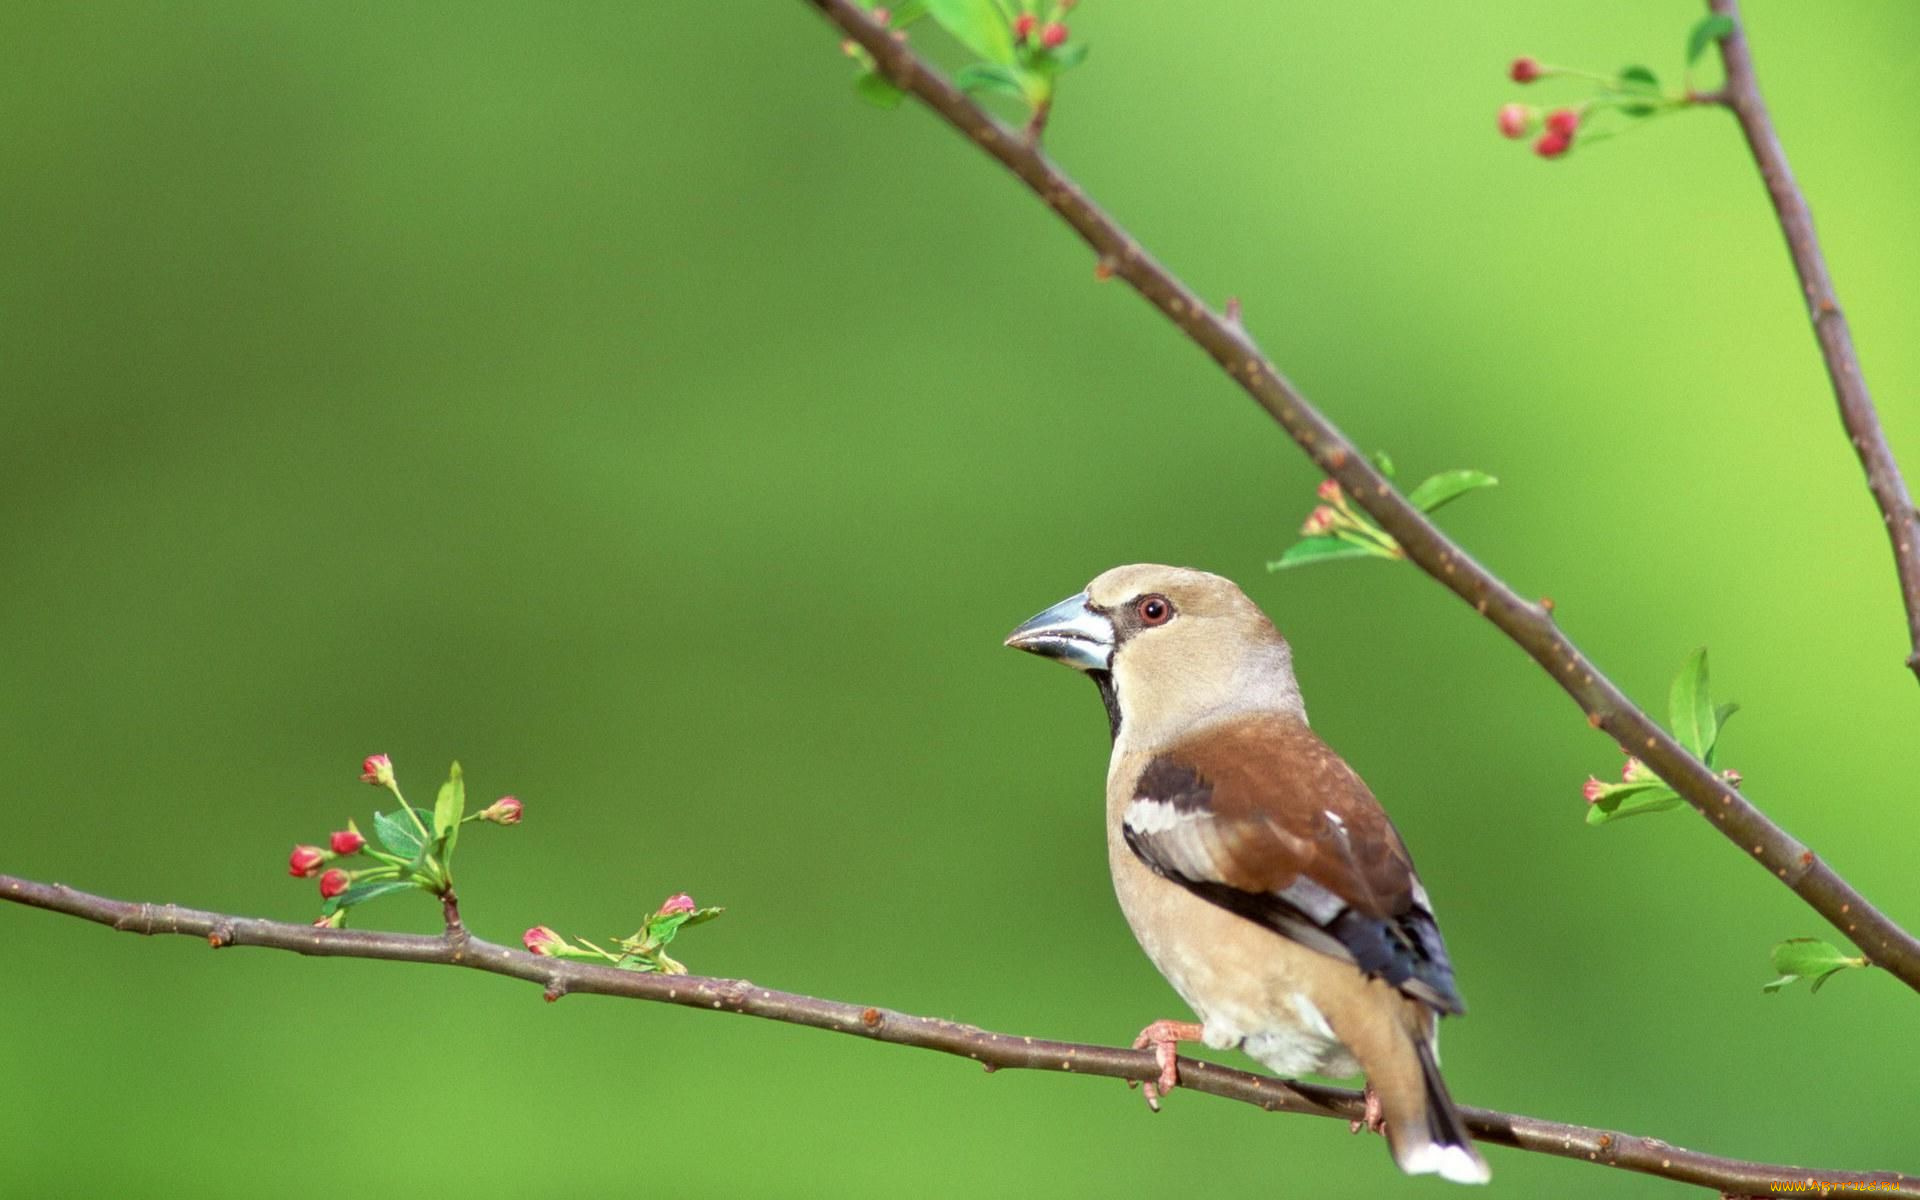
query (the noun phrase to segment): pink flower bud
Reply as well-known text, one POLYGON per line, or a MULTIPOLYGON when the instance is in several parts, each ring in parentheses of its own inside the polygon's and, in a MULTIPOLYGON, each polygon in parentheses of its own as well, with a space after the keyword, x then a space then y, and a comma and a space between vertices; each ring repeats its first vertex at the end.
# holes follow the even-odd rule
POLYGON ((1508 104, 1500 108, 1498 115, 1498 127, 1501 134, 1509 139, 1516 139, 1525 136, 1532 124, 1533 110, 1521 104, 1508 104))
POLYGON ((1040 42, 1046 49, 1054 49, 1064 44, 1069 38, 1069 30, 1064 23, 1054 21, 1046 24, 1040 31, 1040 42))
POLYGON ((1737 788, 1743 782, 1743 775, 1736 769, 1729 769, 1721 772, 1721 778, 1732 786, 1737 788))
POLYGON ((337 856, 350 856, 358 853, 366 844, 366 839, 354 829, 333 832, 330 837, 330 844, 333 854, 337 856))
POLYGON ((1301 527, 1300 532, 1303 536, 1313 537, 1326 535, 1331 532, 1338 522, 1338 514, 1331 508, 1324 505, 1314 508, 1301 527))
POLYGON ((1342 491, 1337 481, 1329 478, 1321 481, 1316 490, 1316 495, 1322 500, 1329 503, 1338 503, 1342 496, 1342 491))
POLYGON ((690 913, 696 911, 698 907, 690 895, 683 893, 678 893, 665 900, 658 911, 662 915, 671 915, 679 913, 690 913))
POLYGON ((1548 113, 1545 122, 1546 130, 1550 133, 1558 134, 1570 140, 1578 128, 1580 115, 1577 111, 1569 108, 1560 108, 1548 113))
POLYGON ((320 876, 319 889, 322 899, 331 899, 347 891, 351 882, 350 873, 338 868, 330 868, 320 876))
POLYGON ((1543 73, 1540 65, 1533 57, 1524 56, 1513 60, 1508 73, 1512 81, 1519 84, 1527 84, 1539 78, 1543 73))
POLYGON ((876 6, 871 11, 872 18, 878 23, 884 26, 890 23, 892 14, 888 8, 876 6))
POLYGON ((537 926, 527 930, 523 936, 523 944, 528 951, 539 956, 551 956, 567 946, 564 938, 551 928, 543 926, 537 926))
POLYGON ((1590 804, 1596 802, 1607 794, 1611 790, 1611 786, 1602 782, 1595 777, 1590 776, 1582 788, 1583 799, 1590 804))
POLYGON ((1032 35, 1037 24, 1037 19, 1032 13, 1022 13, 1013 20, 1012 30, 1016 40, 1023 41, 1032 35))
POLYGON ((376 754, 363 759, 361 780, 372 785, 391 788, 395 779, 390 758, 384 754, 376 754))
POLYGON ((504 825, 519 824, 522 818, 523 805, 516 797, 509 795, 500 798, 480 813, 480 819, 504 825))
POLYGON ((1571 144, 1571 137, 1553 132, 1547 132, 1534 143, 1534 152, 1542 158, 1556 158, 1564 154, 1571 144))
POLYGON ((1654 781, 1658 777, 1637 757, 1629 756, 1623 765, 1622 772, 1622 781, 1629 783, 1641 783, 1654 781))
POLYGON ((330 856, 319 847, 310 845, 296 845, 289 856, 289 874, 294 877, 307 878, 315 876, 330 856))

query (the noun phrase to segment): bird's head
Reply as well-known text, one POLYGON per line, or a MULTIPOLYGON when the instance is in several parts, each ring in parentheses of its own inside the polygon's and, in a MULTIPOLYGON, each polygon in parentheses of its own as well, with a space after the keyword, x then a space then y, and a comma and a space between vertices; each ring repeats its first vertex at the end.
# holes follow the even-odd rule
POLYGON ((1221 720, 1258 712, 1278 712, 1305 719, 1288 645, 1267 617, 1231 580, 1198 570, 1153 564, 1119 566, 1098 576, 1084 590, 1037 615, 1008 636, 1006 645, 1056 660, 1090 674, 1100 686, 1116 738, 1124 736, 1133 749, 1151 749, 1221 720))

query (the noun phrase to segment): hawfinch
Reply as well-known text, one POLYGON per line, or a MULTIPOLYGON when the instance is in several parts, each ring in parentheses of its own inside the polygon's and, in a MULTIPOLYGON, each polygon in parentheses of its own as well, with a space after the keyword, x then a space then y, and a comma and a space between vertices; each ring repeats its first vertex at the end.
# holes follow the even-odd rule
POLYGON ((1163 1072, 1146 1090, 1150 1104, 1175 1085, 1177 1042, 1197 1039, 1216 1049, 1237 1047, 1281 1076, 1366 1074, 1370 1124, 1382 1124, 1399 1168, 1474 1184, 1490 1178, 1438 1073, 1436 1018, 1464 1010, 1431 905, 1400 836, 1359 776, 1309 728, 1287 643, 1264 614, 1229 579, 1161 564, 1117 567, 1013 631, 1006 644, 1083 670, 1098 684, 1114 738, 1106 791, 1108 853, 1115 892, 1140 946, 1201 1022, 1155 1021, 1134 1045, 1154 1048, 1163 1072))

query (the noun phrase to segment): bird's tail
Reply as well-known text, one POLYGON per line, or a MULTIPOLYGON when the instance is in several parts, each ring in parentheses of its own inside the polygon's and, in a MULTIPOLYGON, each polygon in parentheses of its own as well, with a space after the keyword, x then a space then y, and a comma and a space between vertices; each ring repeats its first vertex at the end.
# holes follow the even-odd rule
POLYGON ((1408 1122, 1399 1128, 1390 1129, 1392 1148, 1397 1163, 1406 1174, 1436 1173, 1452 1182, 1476 1184, 1490 1180, 1490 1168, 1473 1146, 1462 1119, 1447 1090, 1428 1039, 1416 1036, 1413 1040, 1423 1080, 1426 1101, 1423 1121, 1408 1122))

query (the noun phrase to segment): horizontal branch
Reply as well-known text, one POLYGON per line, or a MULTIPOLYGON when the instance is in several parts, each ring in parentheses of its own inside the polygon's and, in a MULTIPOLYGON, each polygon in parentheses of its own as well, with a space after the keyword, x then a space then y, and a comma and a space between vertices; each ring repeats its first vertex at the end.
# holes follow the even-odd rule
POLYGON ((1847 322, 1838 300, 1815 229, 1810 208, 1793 174, 1761 94, 1737 0, 1708 0, 1709 11, 1733 19, 1734 30, 1719 42, 1727 80, 1718 100, 1735 114, 1766 187, 1799 279, 1813 330, 1834 391, 1843 425, 1862 467, 1891 543, 1909 631, 1908 667, 1920 677, 1920 519, 1867 388, 1847 322))
MULTIPOLYGON (((465 967, 539 984, 550 1001, 572 993, 608 995, 739 1014, 937 1051, 981 1062, 987 1069, 1030 1069, 1148 1081, 1160 1072, 1152 1052, 1017 1036, 935 1018, 763 988, 744 980, 649 974, 535 955, 475 938, 459 927, 441 936, 327 928, 103 897, 67 887, 0 874, 0 899, 144 935, 171 934, 204 938, 214 947, 253 946, 303 954, 465 967)), ((1478 1108, 1461 1109, 1474 1138, 1488 1143, 1591 1162, 1741 1194, 1764 1195, 1776 1183, 1874 1183, 1876 1195, 1920 1198, 1920 1180, 1890 1172, 1831 1172, 1729 1159, 1674 1147, 1655 1139, 1478 1108)), ((1276 1079, 1182 1057, 1181 1087, 1263 1108, 1353 1121, 1363 1116, 1362 1097, 1352 1090, 1276 1079)))
POLYGON ((1029 139, 1006 128, 849 0, 806 0, 873 56, 878 70, 997 160, 1058 214, 1098 254, 1101 272, 1122 278, 1206 353, 1331 477, 1400 544, 1412 562, 1476 609, 1545 669, 1588 715, 1590 725, 1608 732, 1625 751, 1641 759, 1725 836, 1854 942, 1868 959, 1920 992, 1920 942, 1869 902, 1859 891, 1689 752, 1625 695, 1555 624, 1548 608, 1525 599, 1471 557, 1406 500, 1357 448, 1270 363, 1238 321, 1216 312, 1103 211, 1029 139))

